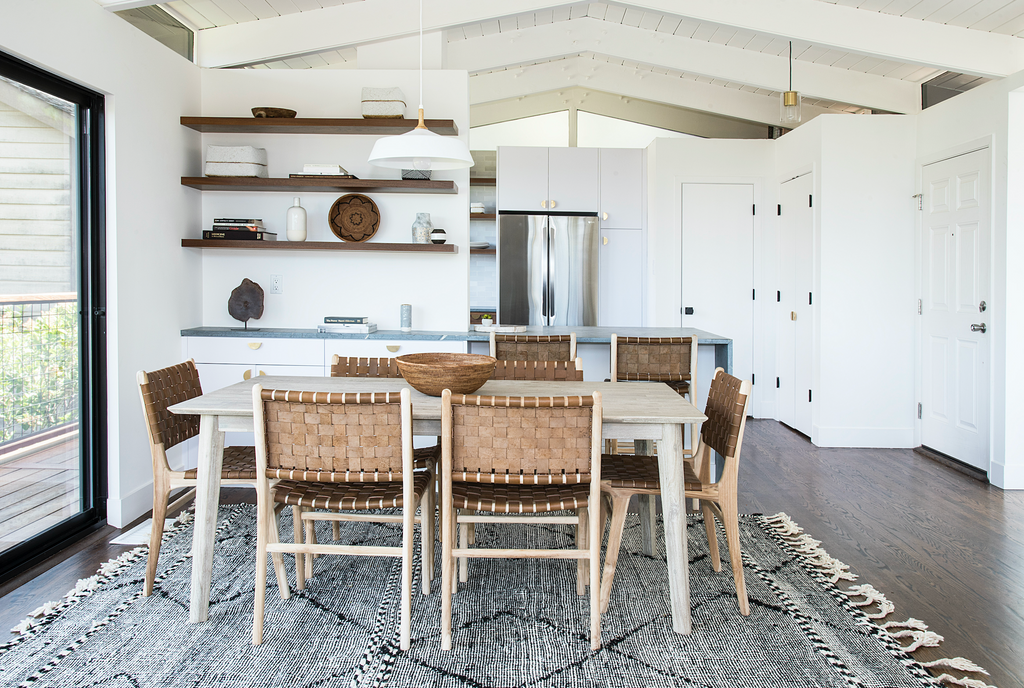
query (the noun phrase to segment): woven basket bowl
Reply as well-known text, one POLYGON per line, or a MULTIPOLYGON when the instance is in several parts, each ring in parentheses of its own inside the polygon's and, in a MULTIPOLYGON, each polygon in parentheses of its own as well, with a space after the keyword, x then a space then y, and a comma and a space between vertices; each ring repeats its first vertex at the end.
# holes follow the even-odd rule
POLYGON ((486 355, 450 353, 420 353, 400 356, 396 358, 397 365, 404 379, 415 389, 426 395, 439 397, 444 389, 449 389, 456 394, 471 394, 480 388, 494 373, 496 359, 486 355))

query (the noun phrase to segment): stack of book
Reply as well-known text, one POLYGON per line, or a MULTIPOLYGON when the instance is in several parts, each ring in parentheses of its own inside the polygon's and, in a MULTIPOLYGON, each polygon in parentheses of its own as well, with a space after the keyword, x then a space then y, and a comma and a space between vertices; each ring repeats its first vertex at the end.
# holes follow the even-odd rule
POLYGON ((339 165, 333 164, 312 164, 308 163, 304 165, 302 174, 290 174, 289 178, 324 178, 347 179, 356 179, 357 177, 348 173, 346 169, 339 165))
POLYGON ((340 316, 326 316, 324 319, 324 324, 318 326, 318 332, 323 333, 360 333, 367 334, 376 332, 377 328, 376 324, 369 322, 368 317, 340 316))
POLYGON ((210 240, 232 240, 255 241, 267 241, 276 240, 276 233, 266 231, 262 219, 247 218, 249 219, 219 218, 214 220, 211 230, 203 230, 203 239, 210 240))

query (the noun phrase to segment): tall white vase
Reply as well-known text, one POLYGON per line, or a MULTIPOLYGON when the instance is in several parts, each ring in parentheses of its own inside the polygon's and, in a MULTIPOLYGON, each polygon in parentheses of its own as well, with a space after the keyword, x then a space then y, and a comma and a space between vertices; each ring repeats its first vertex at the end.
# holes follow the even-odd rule
POLYGON ((292 207, 288 209, 286 219, 286 236, 289 241, 305 241, 307 234, 307 215, 306 211, 300 204, 300 198, 295 196, 292 207))

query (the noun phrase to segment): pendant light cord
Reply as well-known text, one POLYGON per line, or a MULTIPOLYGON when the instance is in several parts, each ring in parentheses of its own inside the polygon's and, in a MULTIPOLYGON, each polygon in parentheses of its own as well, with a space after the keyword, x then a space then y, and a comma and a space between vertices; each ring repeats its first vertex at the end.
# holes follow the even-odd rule
MULTIPOLYGON (((792 91, 792 41, 789 41, 789 91, 792 91)), ((422 54, 421 56, 421 71, 422 69, 422 54)), ((421 85, 421 94, 422 92, 422 83, 421 85)), ((421 1, 421 8, 422 6, 422 0, 421 1)), ((422 42, 422 36, 421 39, 422 42)))
POLYGON ((419 0, 419 109, 423 110, 423 101, 422 97, 423 91, 423 0, 419 0))

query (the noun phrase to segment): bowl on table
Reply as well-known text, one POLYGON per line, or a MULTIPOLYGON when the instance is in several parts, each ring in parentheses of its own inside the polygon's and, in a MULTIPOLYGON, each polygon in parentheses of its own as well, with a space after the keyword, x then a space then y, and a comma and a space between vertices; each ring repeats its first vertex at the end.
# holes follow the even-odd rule
POLYGON ((471 394, 480 388, 494 373, 496 359, 490 356, 474 354, 446 353, 418 353, 400 356, 396 358, 397 365, 404 379, 416 390, 430 396, 441 396, 443 389, 449 389, 455 394, 471 394))

